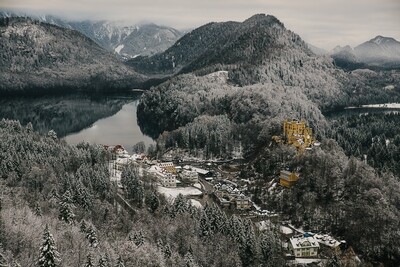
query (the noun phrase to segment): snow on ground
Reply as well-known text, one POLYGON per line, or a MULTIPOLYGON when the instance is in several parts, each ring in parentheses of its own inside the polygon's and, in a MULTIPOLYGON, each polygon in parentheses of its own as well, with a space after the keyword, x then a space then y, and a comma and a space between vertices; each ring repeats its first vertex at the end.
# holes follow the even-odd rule
POLYGON ((201 195, 202 193, 199 189, 192 187, 184 187, 168 188, 160 186, 159 185, 157 189, 158 191, 158 192, 163 194, 168 198, 174 199, 180 194, 185 195, 183 196, 192 195, 201 195))
POLYGON ((120 53, 120 52, 124 47, 124 45, 122 44, 120 45, 118 45, 115 49, 115 50, 119 55, 120 53))
POLYGON ((362 105, 363 108, 389 108, 396 109, 400 108, 400 103, 387 103, 385 104, 374 104, 366 105, 362 105))
POLYGON ((288 235, 293 233, 293 230, 291 228, 284 226, 280 226, 280 232, 284 234, 288 235))
POLYGON ((265 220, 263 221, 257 222, 256 225, 260 231, 266 230, 270 229, 271 225, 271 221, 269 220, 265 220))
POLYGON ((301 228, 297 228, 295 227, 291 224, 287 225, 293 229, 296 229, 294 230, 300 233, 303 234, 306 232, 302 229, 304 228, 299 227, 301 228))
POLYGON ((201 187, 203 186, 199 183, 195 183, 194 185, 193 183, 193 187, 195 187, 199 189, 203 188, 201 187))
POLYGON ((201 203, 198 201, 194 199, 190 199, 192 206, 196 207, 201 208, 203 207, 201 203))
POLYGON ((309 258, 296 258, 294 261, 295 263, 300 264, 305 264, 316 263, 321 262, 321 259, 309 258))

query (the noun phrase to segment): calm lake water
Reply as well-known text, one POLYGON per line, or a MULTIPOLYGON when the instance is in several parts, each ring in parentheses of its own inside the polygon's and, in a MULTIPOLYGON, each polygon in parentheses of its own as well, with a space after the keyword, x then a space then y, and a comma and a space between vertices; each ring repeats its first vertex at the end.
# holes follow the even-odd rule
POLYGON ((137 123, 136 108, 141 95, 137 94, 118 96, 98 96, 94 97, 82 95, 58 96, 34 98, 16 98, 0 99, 0 119, 4 118, 8 119, 19 120, 23 126, 31 122, 35 130, 41 133, 45 134, 50 130, 55 130, 59 138, 64 138, 69 144, 76 144, 82 141, 99 144, 107 144, 112 145, 121 144, 129 151, 131 151, 132 146, 138 142, 143 141, 147 146, 153 143, 153 140, 147 136, 143 135, 137 123))
POLYGON ((128 151, 131 151, 132 146, 138 142, 143 141, 147 146, 154 143, 152 139, 142 133, 137 123, 136 112, 136 108, 140 100, 135 100, 135 101, 125 104, 122 109, 112 116, 98 120, 91 127, 84 129, 77 133, 71 134, 66 136, 65 139, 69 144, 76 144, 84 140, 92 143, 113 145, 120 144, 125 147, 128 151))

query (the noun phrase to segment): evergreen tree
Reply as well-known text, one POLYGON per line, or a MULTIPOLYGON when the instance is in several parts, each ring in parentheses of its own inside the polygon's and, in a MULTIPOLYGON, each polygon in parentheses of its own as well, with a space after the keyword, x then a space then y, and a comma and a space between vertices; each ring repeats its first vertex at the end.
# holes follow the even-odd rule
POLYGON ((225 213, 215 204, 211 205, 205 205, 204 210, 208 218, 211 229, 214 233, 220 232, 221 233, 226 233, 227 231, 226 227, 227 223, 227 219, 225 213))
POLYGON ((55 267, 57 266, 57 262, 60 260, 58 252, 52 235, 49 231, 48 225, 46 225, 43 236, 43 243, 40 249, 40 254, 38 262, 39 267, 55 267))
POLYGON ((109 264, 108 256, 106 255, 104 255, 100 257, 99 262, 97 266, 98 267, 110 267, 110 262, 109 264))
POLYGON ((164 247, 162 251, 165 258, 168 258, 166 259, 170 258, 172 254, 171 249, 169 244, 167 243, 164 247))
POLYGON ((87 255, 87 256, 85 264, 84 263, 83 267, 94 267, 94 265, 92 257, 90 253, 87 255))
POLYGON ((158 196, 156 192, 155 191, 151 191, 150 193, 146 195, 145 199, 145 203, 151 212, 154 213, 156 211, 160 204, 158 196))
POLYGON ((87 231, 86 237, 89 241, 90 246, 96 248, 98 246, 98 242, 96 233, 93 227, 91 225, 87 231))
POLYGON ((50 130, 47 134, 48 137, 54 140, 57 140, 57 134, 54 130, 50 130))
POLYGON ((134 241, 135 245, 139 246, 138 247, 144 244, 144 237, 142 231, 138 231, 140 232, 135 233, 133 243, 134 241))
POLYGON ((141 230, 137 231, 134 231, 136 232, 130 234, 129 236, 129 240, 133 242, 135 245, 139 247, 144 244, 144 238, 143 234, 141 230))
POLYGON ((88 211, 91 206, 91 197, 88 191, 80 181, 79 181, 76 186, 75 191, 75 196, 74 198, 76 202, 86 210, 88 211))
POLYGON ((41 217, 42 215, 42 211, 40 205, 37 203, 36 202, 34 209, 34 213, 36 216, 41 217))
POLYGON ((240 256, 242 260, 242 261, 245 266, 252 265, 257 257, 257 252, 256 239, 252 223, 250 220, 246 220, 244 224, 244 235, 242 241, 240 245, 240 256))
POLYGON ((205 212, 202 212, 199 224, 199 236, 202 237, 207 237, 211 235, 211 226, 207 216, 205 212))
POLYGON ((87 225, 85 220, 83 218, 80 225, 80 232, 81 232, 86 234, 88 229, 87 230, 87 225))
POLYGON ((177 194, 179 195, 175 198, 172 209, 173 207, 172 213, 173 211, 174 215, 178 214, 182 214, 187 211, 188 211, 188 208, 189 204, 187 200, 182 194, 177 194))
POLYGON ((144 195, 144 189, 143 184, 139 177, 139 173, 137 168, 133 166, 129 165, 124 168, 121 174, 121 184, 123 185, 127 195, 129 199, 133 200, 139 207, 142 207, 144 195))
POLYGON ((69 190, 67 190, 62 197, 60 202, 59 215, 59 219, 66 222, 66 223, 70 224, 73 222, 75 215, 73 212, 73 208, 71 195, 69 190))
POLYGON ((341 267, 342 265, 340 261, 340 260, 336 254, 334 256, 329 259, 326 266, 329 267, 341 267))
POLYGON ((125 267, 124 262, 121 256, 119 256, 116 263, 115 267, 125 267))
POLYGON ((133 144, 132 150, 134 153, 139 154, 144 153, 146 149, 146 147, 143 141, 141 141, 139 142, 134 145, 133 144))
POLYGON ((2 253, 1 250, 1 246, 0 249, 0 267, 7 267, 9 266, 8 262, 5 257, 2 253))
POLYGON ((192 253, 189 250, 185 255, 184 259, 185 261, 185 267, 196 267, 198 266, 194 258, 193 257, 192 253))
POLYGON ((280 262, 280 254, 279 247, 280 245, 278 237, 276 236, 272 230, 266 230, 260 237, 260 242, 259 242, 261 257, 261 261, 263 265, 269 267, 278 266, 280 262))

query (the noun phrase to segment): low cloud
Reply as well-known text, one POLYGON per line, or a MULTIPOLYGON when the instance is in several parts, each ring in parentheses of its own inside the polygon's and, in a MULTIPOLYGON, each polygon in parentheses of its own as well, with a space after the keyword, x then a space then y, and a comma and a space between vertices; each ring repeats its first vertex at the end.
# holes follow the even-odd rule
POLYGON ((84 19, 126 21, 131 23, 150 22, 167 25, 181 29, 195 28, 211 21, 226 21, 231 20, 242 21, 256 13, 264 13, 274 15, 284 23, 286 27, 297 33, 309 43, 327 49, 331 49, 335 46, 348 44, 355 46, 378 35, 393 37, 400 41, 400 1, 396 0, 304 0, 300 1, 278 0, 233 0, 227 1, 203 0, 199 1, 187 0, 115 0, 111 1, 106 0, 3 0, 0 3, 0 8, 5 9, 19 10, 31 14, 51 14, 74 20, 80 20, 84 19))

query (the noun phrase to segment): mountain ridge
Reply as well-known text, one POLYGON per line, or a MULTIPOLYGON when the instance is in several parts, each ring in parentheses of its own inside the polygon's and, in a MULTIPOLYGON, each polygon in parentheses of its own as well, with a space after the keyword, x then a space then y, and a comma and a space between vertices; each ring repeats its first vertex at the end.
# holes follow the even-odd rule
POLYGON ((140 55, 153 55, 157 53, 162 52, 175 43, 183 34, 183 33, 171 27, 162 26, 152 23, 143 23, 132 25, 126 22, 117 22, 104 20, 96 21, 89 20, 75 21, 71 21, 50 15, 27 15, 23 13, 8 11, 0 11, 0 18, 13 17, 29 17, 35 20, 59 26, 64 28, 76 30, 95 41, 99 45, 104 48, 115 53, 122 59, 128 59, 140 55))
POLYGON ((391 37, 386 37, 379 35, 353 48, 348 45, 344 47, 337 46, 331 51, 331 55, 337 65, 346 70, 353 70, 358 68, 385 69, 400 68, 400 42, 391 37))
POLYGON ((55 93, 67 93, 71 91, 91 91, 106 92, 132 89, 144 82, 147 78, 135 72, 116 59, 114 55, 100 47, 91 39, 74 30, 68 29, 54 25, 35 21, 29 18, 13 18, 0 19, 0 34, 1 58, 0 69, 3 74, 0 78, 0 91, 4 94, 16 94, 21 93, 38 94, 46 92, 55 93))

